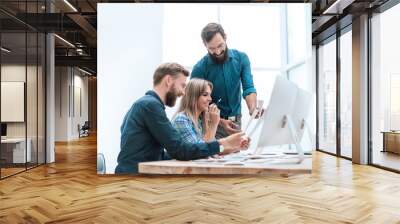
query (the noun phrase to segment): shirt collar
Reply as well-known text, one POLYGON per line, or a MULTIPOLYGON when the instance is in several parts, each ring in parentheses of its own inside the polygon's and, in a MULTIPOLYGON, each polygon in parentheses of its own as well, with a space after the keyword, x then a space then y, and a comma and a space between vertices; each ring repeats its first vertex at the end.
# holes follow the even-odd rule
MULTIPOLYGON (((228 60, 229 60, 234 57, 233 52, 231 49, 228 49, 228 60)), ((208 62, 211 63, 216 64, 212 59, 209 54, 207 54, 208 62)))
POLYGON ((155 98, 162 104, 164 110, 165 108, 165 106, 161 99, 155 91, 151 90, 150 90, 146 92, 145 95, 149 95, 154 97, 155 98))

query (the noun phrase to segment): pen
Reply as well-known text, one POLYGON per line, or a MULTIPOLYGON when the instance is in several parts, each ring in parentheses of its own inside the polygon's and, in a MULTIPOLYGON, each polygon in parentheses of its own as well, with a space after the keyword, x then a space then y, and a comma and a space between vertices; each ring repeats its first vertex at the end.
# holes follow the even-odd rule
MULTIPOLYGON (((222 98, 221 97, 219 98, 218 99, 215 103, 218 107, 220 102, 221 102, 222 98)), ((214 103, 212 102, 210 102, 210 105, 214 103)))

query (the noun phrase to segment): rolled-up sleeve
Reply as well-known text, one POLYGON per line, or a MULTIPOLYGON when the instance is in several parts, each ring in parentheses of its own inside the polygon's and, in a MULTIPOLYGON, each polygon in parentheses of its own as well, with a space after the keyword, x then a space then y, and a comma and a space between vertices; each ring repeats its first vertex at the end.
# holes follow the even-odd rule
POLYGON ((251 71, 250 61, 247 55, 243 53, 242 58, 242 70, 241 77, 243 92, 243 98, 252 93, 256 93, 256 89, 255 89, 253 81, 253 77, 251 71))
POLYGON ((167 152, 172 158, 180 160, 189 160, 203 158, 219 153, 219 143, 215 141, 208 143, 200 143, 196 144, 184 142, 167 117, 164 110, 158 105, 153 103, 149 103, 142 108, 145 115, 144 118, 146 126, 154 138, 165 148, 167 152))

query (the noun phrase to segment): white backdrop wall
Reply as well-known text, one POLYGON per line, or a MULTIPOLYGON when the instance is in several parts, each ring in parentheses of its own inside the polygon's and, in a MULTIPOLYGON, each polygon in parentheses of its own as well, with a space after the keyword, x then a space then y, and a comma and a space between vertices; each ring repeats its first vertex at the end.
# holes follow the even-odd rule
POLYGON ((120 128, 124 116, 131 106, 134 101, 143 96, 146 91, 152 88, 152 76, 155 69, 162 61, 162 43, 160 40, 162 36, 162 22, 163 14, 162 5, 148 4, 98 4, 98 102, 97 106, 98 116, 98 129, 97 133, 98 137, 98 153, 103 153, 105 157, 107 173, 113 173, 117 164, 117 157, 120 150, 120 128))
MULTIPOLYGON (((204 56, 207 52, 202 43, 200 35, 202 29, 208 22, 218 22, 222 24, 228 37, 227 42, 228 46, 247 53, 251 62, 253 77, 259 98, 268 102, 275 77, 285 72, 289 62, 281 60, 281 55, 286 55, 291 52, 297 52, 292 58, 304 63, 304 69, 296 73, 300 76, 294 79, 303 81, 305 76, 312 79, 309 62, 311 55, 311 35, 306 36, 306 30, 311 30, 311 4, 177 4, 113 4, 107 3, 98 5, 98 103, 97 107, 98 119, 98 153, 103 153, 106 161, 106 173, 113 173, 117 163, 117 157, 120 151, 120 126, 125 115, 134 101, 143 96, 146 91, 152 88, 152 75, 157 66, 164 62, 178 62, 190 70, 196 62, 204 56), (287 11, 296 10, 290 14, 292 21, 305 20, 299 24, 291 24, 297 29, 288 29, 293 32, 285 32, 287 11), (300 39, 293 45, 291 51, 287 51, 289 46, 281 47, 287 38, 300 39), (237 18, 239 12, 243 17, 237 18), (302 49, 298 45, 306 45, 302 49)), ((242 121, 244 125, 249 118, 246 103, 242 100, 242 121)), ((170 118, 175 113, 176 108, 167 108, 166 113, 170 118)), ((310 82, 307 86, 315 84, 310 82)))

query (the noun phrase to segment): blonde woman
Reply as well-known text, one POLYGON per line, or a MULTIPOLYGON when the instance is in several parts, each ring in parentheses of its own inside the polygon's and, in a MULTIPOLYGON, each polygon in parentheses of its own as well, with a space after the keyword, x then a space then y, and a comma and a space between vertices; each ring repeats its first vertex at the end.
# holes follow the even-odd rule
POLYGON ((213 87, 211 82, 201 79, 194 78, 190 80, 185 89, 185 94, 182 98, 180 106, 172 121, 172 124, 179 133, 184 141, 194 143, 208 142, 214 140, 220 118, 220 112, 218 108, 215 104, 209 105, 212 100, 211 95, 213 87))

